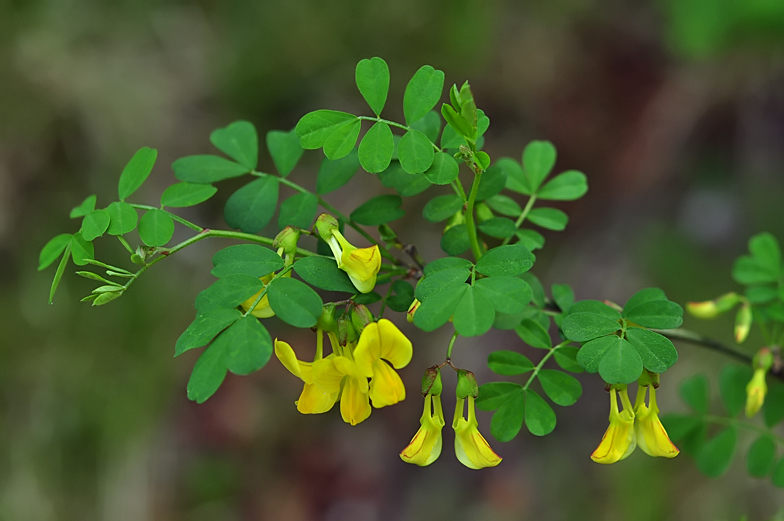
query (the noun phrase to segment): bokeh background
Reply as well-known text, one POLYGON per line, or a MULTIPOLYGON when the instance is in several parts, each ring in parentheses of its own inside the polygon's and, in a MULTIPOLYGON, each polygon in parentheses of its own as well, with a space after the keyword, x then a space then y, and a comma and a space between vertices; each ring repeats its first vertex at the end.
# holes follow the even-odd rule
MULTIPOLYGON (((210 254, 228 243, 204 241, 151 269, 123 298, 99 309, 78 302, 93 286, 68 270, 53 306, 46 305, 52 271, 36 272, 38 250, 54 234, 77 231, 67 212, 94 192, 101 208, 114 200, 119 172, 138 147, 158 148, 158 166, 134 200, 154 205, 161 191, 175 180, 169 166, 179 156, 210 152, 209 131, 239 118, 252 121, 261 131, 292 128, 303 113, 319 108, 366 111, 353 82, 356 61, 381 55, 393 74, 387 117, 400 118, 403 88, 416 69, 427 63, 445 71, 448 85, 469 79, 479 105, 491 119, 486 148, 492 157, 518 156, 529 139, 550 139, 559 148, 558 170, 577 168, 588 175, 590 191, 583 200, 561 206, 572 218, 565 233, 551 232, 533 270, 546 284, 571 283, 579 298, 624 300, 640 287, 659 285, 674 301, 703 300, 736 288, 729 275, 732 259, 745 251, 748 236, 766 229, 784 240, 784 3, 779 0, 552 0, 547 2, 487 0, 318 1, 8 0, 0 3, 0 447, 0 518, 4 521, 95 520, 293 520, 693 520, 773 519, 784 502, 782 491, 746 475, 744 457, 737 457, 727 475, 712 481, 700 475, 689 455, 663 461, 638 452, 615 466, 598 466, 588 459, 607 425, 607 398, 597 377, 580 376, 585 392, 576 406, 558 410, 558 427, 544 439, 524 433, 510 443, 490 442, 505 460, 498 468, 474 471, 462 467, 452 455, 452 431, 447 425, 442 458, 427 469, 411 468, 396 456, 417 429, 422 402, 415 393, 422 369, 442 359, 449 332, 422 334, 398 319, 415 344, 415 360, 402 373, 410 391, 404 404, 376 411, 358 428, 343 424, 336 410, 321 416, 300 416, 292 404, 302 385, 275 361, 251 377, 230 376, 216 395, 200 407, 186 400, 185 387, 196 354, 172 358, 174 341, 193 318, 193 298, 210 283, 210 254)), ((701 371, 713 380, 726 358, 698 347, 680 345, 681 361, 662 379, 661 410, 685 411, 675 392, 681 379, 701 371)), ((476 370, 481 382, 492 378, 483 364, 489 347, 519 349, 538 359, 512 332, 494 332, 480 340, 460 339, 454 351, 457 364, 476 370)), ((394 226, 430 260, 437 256, 438 225, 418 225, 420 208, 438 188, 405 202, 409 215, 394 226)), ((331 200, 348 213, 366 196, 390 192, 362 171, 331 200)), ((185 212, 187 217, 208 227, 224 227, 220 204, 236 185, 224 182, 216 200, 185 212)), ((702 323, 687 316, 685 326, 730 343, 732 318, 702 323)), ((272 318, 267 327, 306 354, 312 350, 313 334, 291 331, 272 318)), ((309 152, 291 178, 313 187, 320 152, 309 152)), ((96 241, 99 258, 129 266, 119 242, 96 241)), ((489 436, 489 415, 480 412, 481 429, 489 436)), ((745 347, 751 351, 762 341, 753 335, 745 347)), ((262 167, 271 168, 270 158, 262 152, 262 167)))

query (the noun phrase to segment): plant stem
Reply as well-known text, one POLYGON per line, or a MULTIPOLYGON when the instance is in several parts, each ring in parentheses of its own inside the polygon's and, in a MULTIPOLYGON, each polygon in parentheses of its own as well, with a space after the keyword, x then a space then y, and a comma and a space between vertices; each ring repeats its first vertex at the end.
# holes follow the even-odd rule
MULTIPOLYGON (((358 119, 361 120, 377 122, 382 122, 394 127, 409 131, 413 129, 409 126, 408 126, 378 117, 359 116, 358 119)), ((431 144, 435 150, 435 151, 440 152, 441 150, 438 146, 431 141, 431 144)))
POLYGON ((175 214, 159 208, 147 205, 129 203, 133 208, 147 210, 159 210, 165 213, 171 218, 176 221, 198 232, 200 232, 205 229, 175 214))
MULTIPOLYGON (((518 218, 515 222, 515 229, 519 229, 519 228, 526 218, 533 206, 537 198, 536 193, 530 196, 528 201, 522 212, 518 218)), ((502 246, 508 244, 513 236, 507 238, 502 242, 502 246)))
POLYGON ((468 233, 472 252, 475 262, 479 260, 482 254, 478 241, 476 227, 474 221, 473 211, 475 201, 483 171, 477 165, 474 171, 475 175, 468 200, 466 204, 466 210, 465 214, 467 231, 468 233))
POLYGON ((464 205, 467 203, 467 196, 462 185, 459 181, 459 179, 455 179, 451 184, 457 195, 461 197, 462 200, 464 205))
POLYGON ((449 343, 447 352, 446 356, 446 360, 449 364, 451 361, 453 347, 458 336, 458 335, 457 331, 455 331, 452 336, 449 343))
POLYGON ((523 390, 527 390, 541 369, 548 359, 554 355, 557 350, 570 344, 572 342, 567 340, 557 345, 552 347, 549 351, 539 362, 534 368, 531 375, 523 387, 523 390))

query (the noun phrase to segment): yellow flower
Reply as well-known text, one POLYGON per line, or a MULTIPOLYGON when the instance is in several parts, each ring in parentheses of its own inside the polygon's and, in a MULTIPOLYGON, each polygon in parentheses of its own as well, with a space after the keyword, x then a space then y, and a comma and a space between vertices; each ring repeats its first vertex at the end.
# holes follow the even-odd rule
POLYGON ((358 370, 366 377, 371 377, 369 389, 369 395, 374 407, 379 408, 397 403, 405 398, 405 388, 400 377, 392 367, 399 369, 405 367, 410 361, 412 357, 412 344, 398 328, 390 321, 386 319, 382 319, 377 322, 368 324, 362 331, 356 348, 353 355, 358 370))
POLYGON ((594 462, 605 464, 611 464, 626 458, 634 449, 636 445, 634 423, 635 416, 626 389, 620 391, 621 398, 623 405, 623 411, 619 412, 616 389, 612 388, 610 392, 611 409, 609 417, 610 424, 597 448, 590 457, 594 462))
POLYGON ((338 392, 330 392, 322 390, 314 384, 312 365, 322 359, 323 349, 323 332, 319 329, 316 355, 313 363, 305 362, 298 360, 291 346, 287 343, 276 339, 274 344, 275 354, 284 366, 293 374, 303 380, 304 384, 302 393, 296 403, 298 411, 304 414, 316 414, 325 412, 330 410, 338 399, 338 392))
POLYGON ((659 411, 656 401, 655 389, 653 385, 639 387, 634 409, 635 415, 634 425, 636 442, 644 452, 650 456, 672 458, 679 454, 679 450, 670 440, 658 416, 659 411), (647 388, 650 390, 649 406, 645 405, 644 400, 647 388))
POLYGON ((415 314, 419 307, 420 307, 421 303, 418 299, 414 299, 407 311, 407 320, 409 323, 413 323, 414 317, 415 314))
POLYGON ((747 397, 745 411, 746 416, 750 418, 758 412, 764 403, 765 396, 767 392, 766 377, 767 368, 756 368, 752 378, 746 386, 747 397))
POLYGON ((453 420, 453 427, 455 431, 455 450, 458 460, 466 466, 472 469, 478 469, 497 466, 502 460, 492 449, 478 430, 478 423, 475 416, 474 401, 473 396, 468 396, 468 419, 466 420, 463 416, 465 398, 458 399, 453 420))
POLYGON ((424 410, 420 420, 421 426, 408 445, 399 455, 403 461, 421 466, 427 466, 434 462, 440 455, 442 448, 442 440, 441 431, 445 423, 440 397, 427 394, 425 398, 424 410))
POLYGON ((313 363, 313 375, 314 383, 324 392, 339 394, 341 414, 344 421, 352 425, 356 425, 362 422, 370 415, 371 409, 368 394, 368 383, 367 378, 359 369, 351 354, 354 345, 349 344, 343 350, 344 355, 334 354, 313 363))
POLYGON ((376 282, 376 277, 381 265, 381 257, 378 245, 365 248, 358 248, 350 244, 343 236, 337 228, 332 228, 331 235, 326 240, 334 255, 339 268, 346 272, 356 289, 362 293, 367 293, 373 290, 376 282))

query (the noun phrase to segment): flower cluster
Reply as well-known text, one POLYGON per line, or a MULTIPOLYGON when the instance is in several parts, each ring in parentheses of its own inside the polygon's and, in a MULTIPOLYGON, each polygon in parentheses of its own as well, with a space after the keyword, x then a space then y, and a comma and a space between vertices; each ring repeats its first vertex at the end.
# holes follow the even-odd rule
POLYGON ((610 464, 624 459, 630 455, 638 445, 649 456, 672 458, 679 454, 679 450, 670 440, 658 416, 659 411, 656 401, 655 386, 652 384, 639 386, 634 408, 632 407, 627 390, 624 385, 619 391, 614 385, 610 390, 610 424, 597 448, 590 457, 594 462, 605 464, 610 464), (624 410, 619 410, 618 401, 619 394, 624 410), (650 392, 648 405, 645 404, 645 395, 650 392))
MULTIPOLYGON (((326 331, 332 350, 331 354, 323 356, 323 337, 324 331, 320 326, 317 330, 317 348, 313 362, 305 362, 298 360, 291 346, 285 342, 275 339, 275 354, 284 366, 293 374, 304 381, 303 390, 296 404, 299 411, 305 414, 315 414, 329 411, 338 400, 344 422, 355 425, 365 420, 371 414, 371 406, 379 408, 397 403, 405 398, 405 388, 395 369, 401 369, 410 362, 412 355, 412 344, 390 320, 382 319, 364 326, 355 341, 350 340, 357 334, 347 334, 343 343, 335 331, 326 331)), ((355 327, 343 321, 344 329, 355 327)))

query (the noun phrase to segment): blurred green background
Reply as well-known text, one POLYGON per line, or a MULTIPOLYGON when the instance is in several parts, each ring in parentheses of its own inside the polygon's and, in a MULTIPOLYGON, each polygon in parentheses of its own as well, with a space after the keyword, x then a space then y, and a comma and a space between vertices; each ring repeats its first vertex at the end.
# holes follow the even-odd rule
MULTIPOLYGON (((3 521, 94 520, 508 520, 728 520, 773 518, 784 501, 784 492, 746 475, 744 458, 738 456, 728 474, 713 481, 701 476, 688 455, 665 461, 637 453, 613 466, 599 466, 588 459, 607 426, 607 399, 598 377, 581 376, 585 394, 574 408, 559 409, 555 433, 540 439, 525 433, 507 444, 489 440, 505 461, 498 467, 477 472, 462 467, 453 456, 451 428, 446 427, 443 456, 429 468, 411 468, 396 456, 416 431, 422 403, 415 392, 423 368, 441 360, 449 332, 423 334, 397 319, 415 343, 415 359, 402 373, 410 394, 404 404, 376 411, 357 428, 343 424, 338 413, 300 416, 292 404, 302 385, 275 361, 251 377, 229 377, 217 394, 201 407, 186 400, 185 387, 196 354, 172 359, 174 341, 193 318, 192 298, 210 283, 211 253, 228 244, 202 242, 152 269, 123 298, 99 309, 77 302, 94 287, 68 270, 53 306, 46 303, 52 272, 36 273, 38 251, 51 236, 78 229, 67 213, 93 192, 100 208, 114 200, 121 167, 141 145, 159 149, 158 166, 134 199, 152 205, 174 178, 168 165, 179 156, 209 152, 208 132, 239 118, 251 120, 261 132, 292 128, 303 113, 319 108, 366 111, 353 83, 356 62, 377 55, 388 61, 392 76, 388 118, 399 118, 405 83, 423 63, 445 70, 448 85, 470 80, 478 104, 491 119, 486 148, 492 157, 518 156, 530 139, 550 139, 559 148, 557 171, 574 168, 586 172, 591 190, 583 200, 561 206, 572 218, 566 233, 550 233, 533 271, 546 283, 572 283, 578 297, 623 301, 641 286, 660 285, 674 301, 704 300, 736 287, 729 276, 732 259, 745 251, 747 237, 764 229, 784 240, 784 3, 780 0, 629 0, 320 2, 316 1, 7 0, 0 3, 0 444, 0 516, 3 521)), ((685 410, 676 395, 678 381, 701 370, 714 379, 725 357, 682 344, 680 362, 663 378, 660 405, 663 412, 685 410)), ((514 333, 494 331, 480 340, 460 339, 454 351, 457 364, 476 370, 481 383, 493 377, 484 366, 487 344, 524 350, 514 333)), ((439 227, 418 225, 421 206, 438 191, 405 201, 409 215, 394 226, 429 259, 436 258, 439 227)), ((348 213, 368 195, 389 192, 362 172, 331 200, 348 213)), ((227 181, 215 201, 185 212, 186 217, 208 227, 224 227, 221 202, 234 187, 227 181)), ((730 343, 732 318, 702 323, 687 316, 685 326, 730 343)), ((308 356, 314 335, 289 330, 273 318, 267 327, 308 356)), ((291 178, 313 187, 320 153, 310 152, 291 178)), ((119 243, 96 241, 99 259, 130 265, 119 243)), ((489 437, 489 415, 480 412, 480 428, 489 437)), ((759 337, 751 337, 745 348, 759 348, 759 337)))

